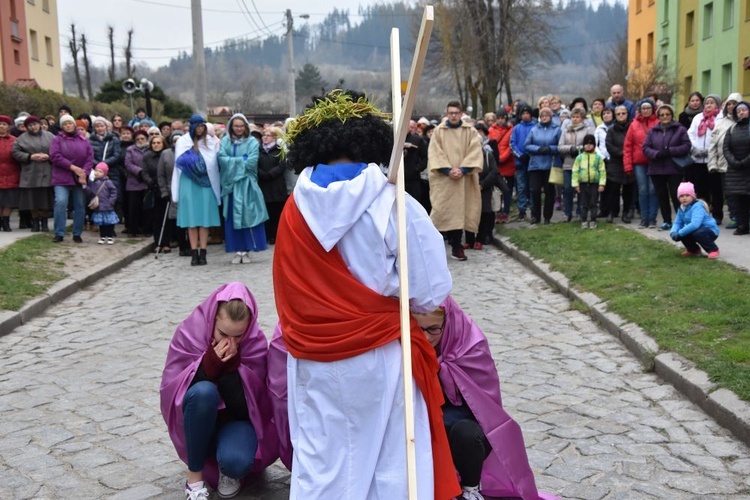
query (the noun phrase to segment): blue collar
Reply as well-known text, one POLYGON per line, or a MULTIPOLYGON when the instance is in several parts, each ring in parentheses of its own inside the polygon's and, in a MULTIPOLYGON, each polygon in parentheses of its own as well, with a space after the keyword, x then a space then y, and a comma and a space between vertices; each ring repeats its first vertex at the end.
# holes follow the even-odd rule
POLYGON ((350 180, 358 176, 362 171, 366 169, 368 165, 364 163, 339 163, 332 165, 320 164, 315 167, 310 178, 312 182, 321 187, 326 188, 330 183, 340 181, 350 180))

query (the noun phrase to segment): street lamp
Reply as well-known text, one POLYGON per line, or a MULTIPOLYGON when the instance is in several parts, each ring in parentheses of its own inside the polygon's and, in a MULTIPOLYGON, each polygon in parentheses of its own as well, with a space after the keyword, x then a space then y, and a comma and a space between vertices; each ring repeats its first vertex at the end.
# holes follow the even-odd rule
MULTIPOLYGON (((291 9, 286 9, 287 39, 288 50, 289 70, 289 113, 291 119, 296 115, 296 97, 295 78, 296 78, 294 66, 293 43, 293 18, 291 9)), ((309 19, 309 14, 302 14, 297 16, 298 17, 304 19, 309 19)))

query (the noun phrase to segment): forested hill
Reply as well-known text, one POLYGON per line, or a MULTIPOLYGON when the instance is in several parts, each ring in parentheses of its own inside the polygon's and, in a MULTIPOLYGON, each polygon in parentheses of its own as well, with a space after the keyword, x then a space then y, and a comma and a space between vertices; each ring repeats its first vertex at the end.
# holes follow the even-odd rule
MULTIPOLYGON (((413 48, 413 31, 417 29, 421 14, 419 7, 400 3, 380 4, 361 9, 356 15, 336 9, 327 16, 322 23, 315 25, 305 24, 293 33, 295 60, 300 67, 307 62, 314 64, 335 64, 361 70, 381 70, 388 67, 389 55, 388 47, 391 27, 400 28, 402 44, 402 59, 409 62, 413 48)), ((602 46, 611 45, 618 37, 625 36, 627 25, 627 9, 622 3, 601 2, 595 9, 584 0, 573 0, 566 2, 560 0, 548 12, 554 33, 553 37, 563 63, 570 62, 583 65, 595 63, 601 56, 602 46)), ((284 37, 274 36, 261 40, 234 40, 217 49, 205 48, 207 73, 213 75, 228 74, 235 81, 241 81, 260 68, 276 70, 286 65, 287 44, 284 37)), ((167 88, 171 80, 184 82, 192 70, 192 57, 186 53, 170 61, 168 66, 159 69, 154 76, 167 88)), ((524 36, 524 31, 537 29, 533 26, 518 26, 518 36, 524 36)))

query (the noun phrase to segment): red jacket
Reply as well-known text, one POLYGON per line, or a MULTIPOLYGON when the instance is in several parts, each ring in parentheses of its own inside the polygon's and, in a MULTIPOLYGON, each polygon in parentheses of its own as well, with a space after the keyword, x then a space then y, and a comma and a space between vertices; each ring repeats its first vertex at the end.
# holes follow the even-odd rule
POLYGON ((633 172, 634 165, 646 165, 650 162, 643 152, 643 147, 649 130, 658 123, 658 119, 655 115, 645 118, 641 115, 637 115, 631 124, 626 134, 623 150, 623 161, 624 171, 627 173, 633 172))
POLYGON ((515 175, 515 162, 510 145, 511 134, 513 127, 512 125, 502 126, 495 124, 489 129, 489 139, 497 141, 499 154, 498 170, 499 174, 505 177, 511 177, 515 175))
POLYGON ((0 189, 18 188, 20 181, 20 167, 12 155, 12 149, 16 138, 10 134, 0 138, 0 189))

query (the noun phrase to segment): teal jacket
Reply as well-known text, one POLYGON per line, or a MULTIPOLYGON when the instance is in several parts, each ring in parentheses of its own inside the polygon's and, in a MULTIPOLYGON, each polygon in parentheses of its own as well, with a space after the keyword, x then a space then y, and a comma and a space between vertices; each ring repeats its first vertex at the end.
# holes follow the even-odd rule
POLYGON ((572 167, 572 187, 577 187, 582 183, 590 183, 602 186, 606 186, 606 168, 605 163, 601 156, 595 152, 589 153, 583 152, 577 156, 572 167))
POLYGON ((719 234, 719 229, 716 221, 708 212, 704 203, 700 200, 694 200, 691 204, 686 207, 681 205, 677 211, 676 220, 671 229, 670 233, 675 233, 681 237, 683 237, 699 229, 704 228, 709 230, 718 236, 719 234))
POLYGON ((251 135, 242 142, 232 141, 230 137, 231 123, 233 119, 239 117, 245 120, 243 115, 234 115, 227 126, 227 134, 222 138, 218 156, 221 178, 221 193, 224 217, 227 217, 229 206, 228 200, 229 195, 233 195, 233 221, 235 229, 253 228, 269 219, 264 199, 258 183, 258 172, 257 167, 259 152, 259 142, 251 135))

